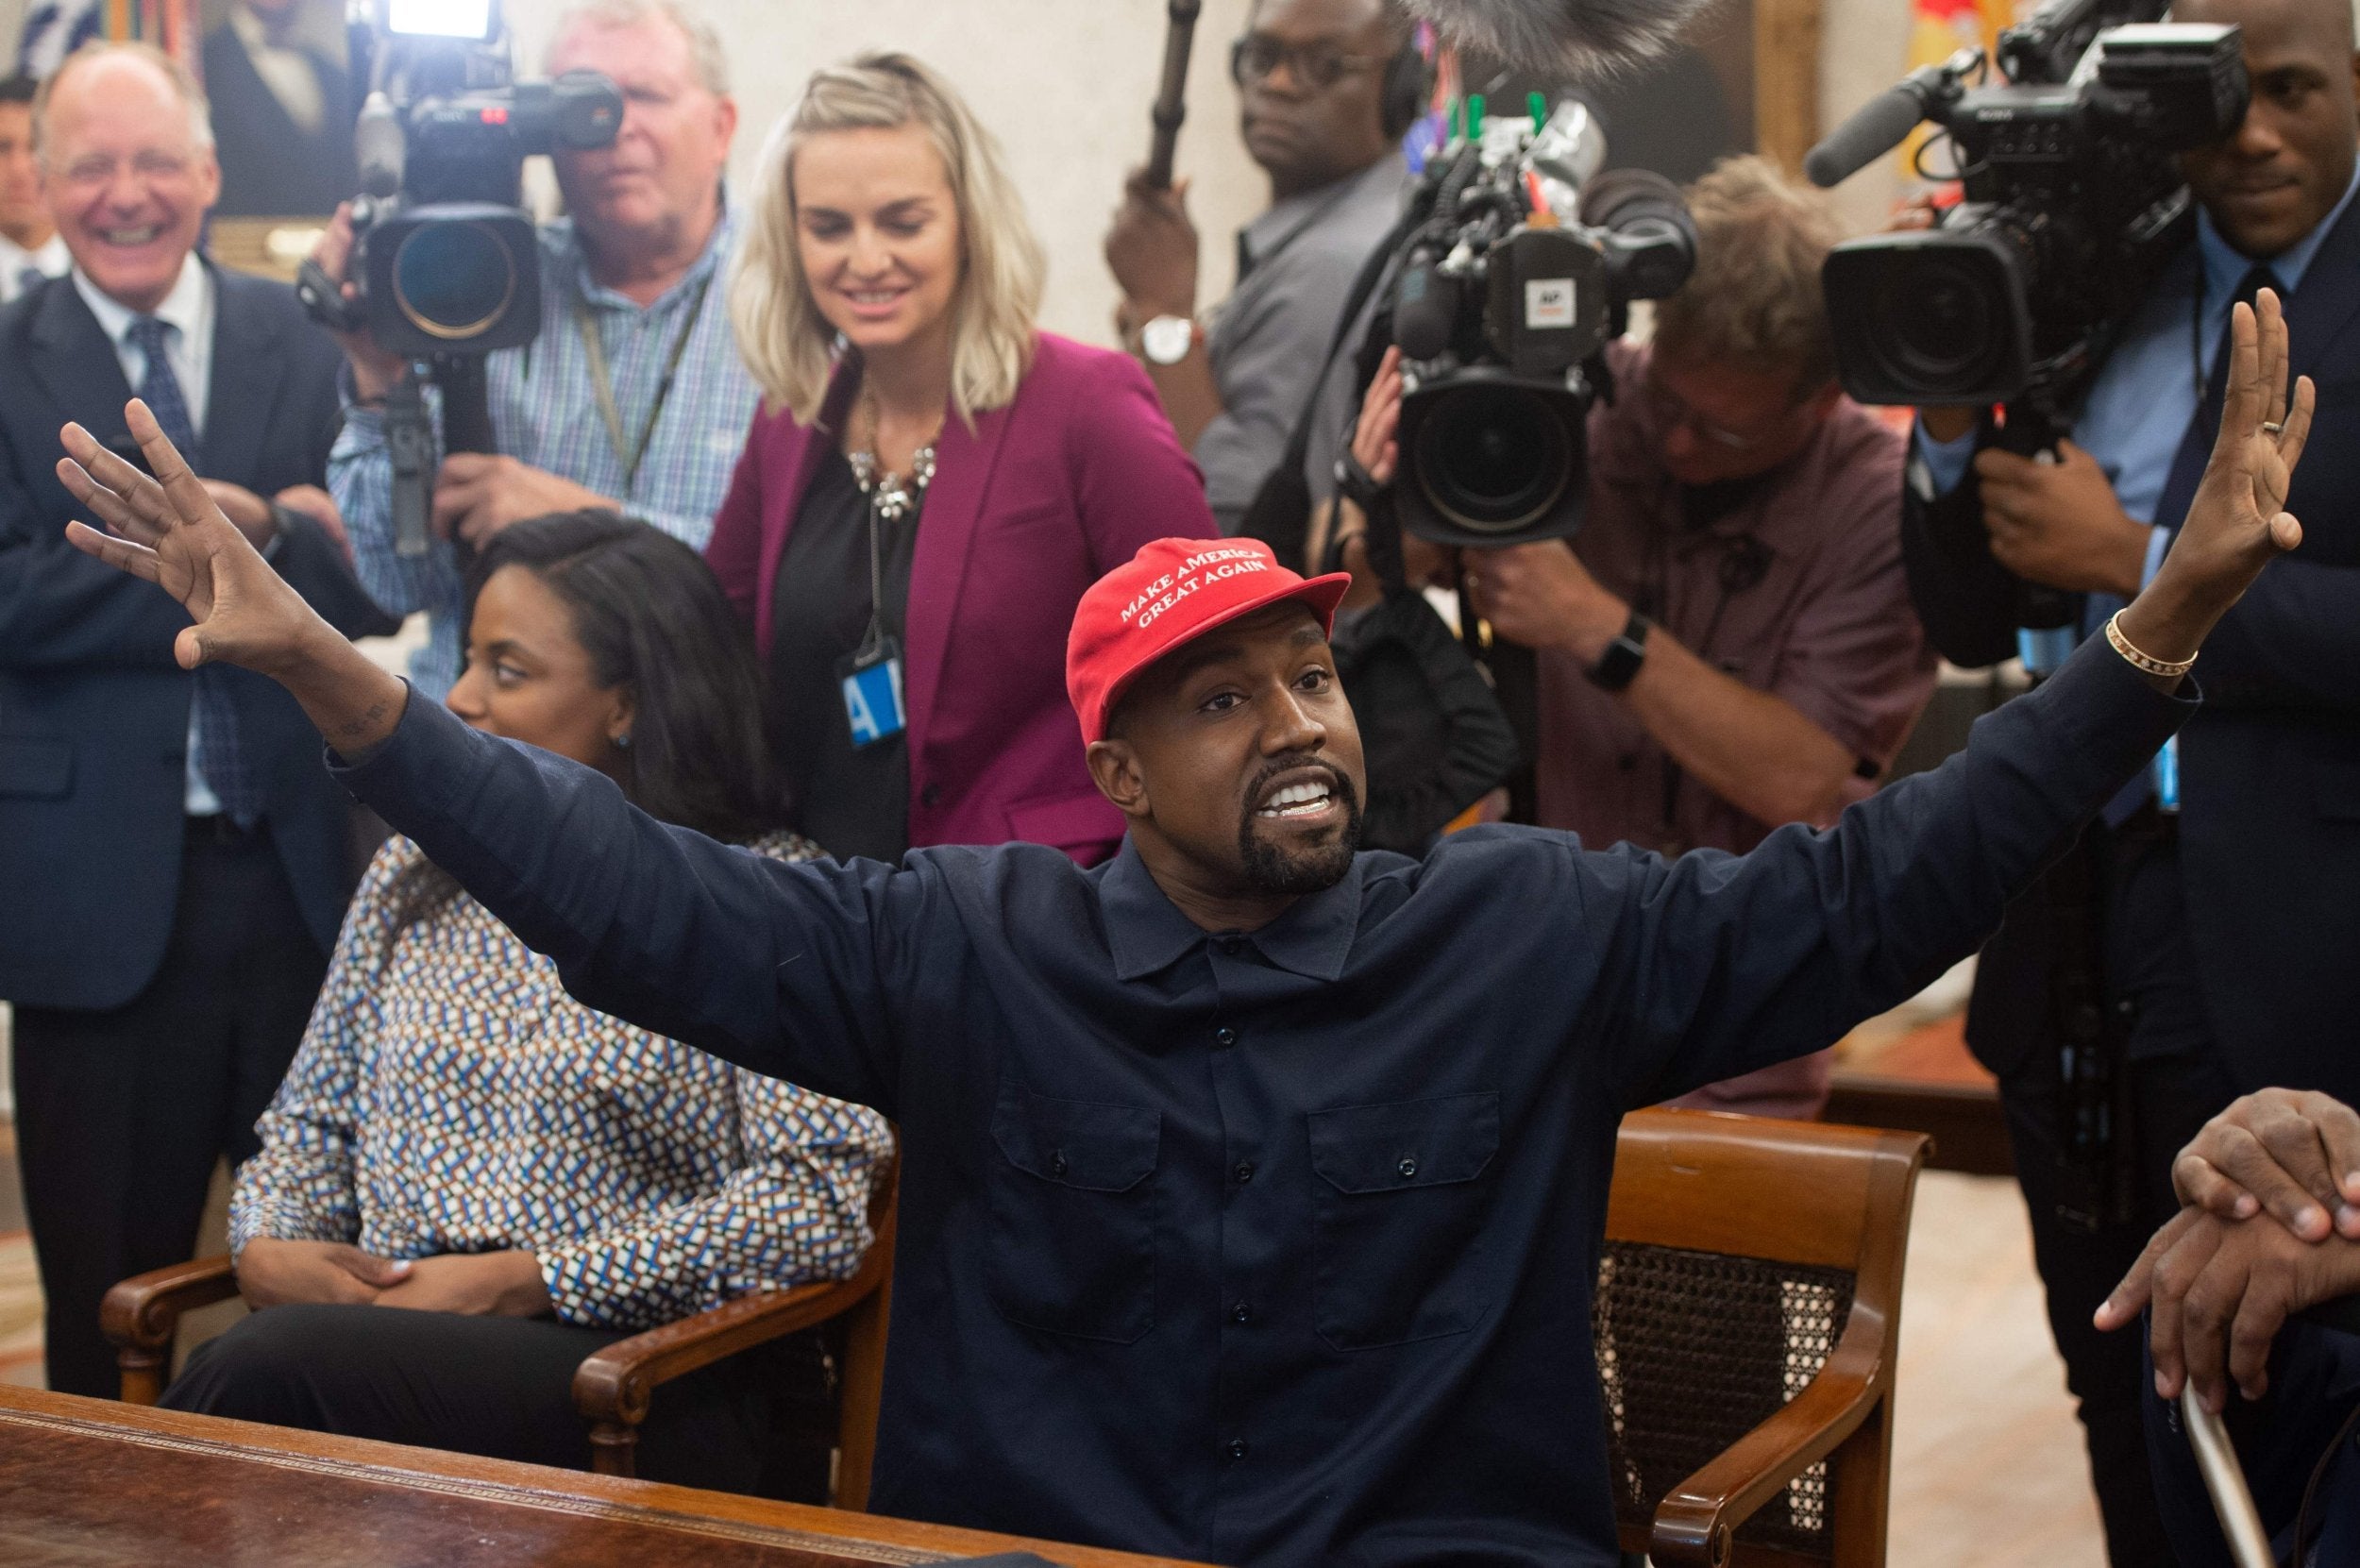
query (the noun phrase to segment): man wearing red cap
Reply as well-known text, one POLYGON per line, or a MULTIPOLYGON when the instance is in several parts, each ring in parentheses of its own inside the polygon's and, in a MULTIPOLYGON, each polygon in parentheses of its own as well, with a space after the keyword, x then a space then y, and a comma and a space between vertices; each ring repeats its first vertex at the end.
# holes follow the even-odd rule
POLYGON ((1822 1045, 1972 950, 2035 870, 2194 708, 2171 695, 2211 624, 2299 531, 2278 509, 2308 424, 2308 392, 2284 410, 2284 333, 2266 295, 2264 334, 2243 317, 2223 435, 2203 492, 2164 569, 2116 625, 2034 694, 1984 719, 1965 753, 1853 809, 1829 833, 1785 828, 1748 856, 1589 851, 1564 833, 1492 827, 1453 837, 1423 860, 1354 850, 1363 762, 1325 640, 1341 577, 1301 581, 1253 542, 1161 540, 1094 586, 1076 614, 1067 667, 1096 781, 1131 825, 1121 854, 1089 871, 1040 846, 919 850, 902 864, 778 865, 652 820, 595 771, 472 732, 346 649, 221 520, 141 407, 130 414, 162 488, 69 428, 67 481, 123 540, 76 529, 76 544, 170 587, 194 614, 183 657, 241 662, 285 682, 340 753, 342 778, 560 969, 582 1001, 746 1066, 880 1108, 901 1123, 904 1148, 891 1342, 871 1504, 878 1511, 1231 1563, 1615 1563, 1617 1553, 1595 1371, 1582 1351, 1621 1112, 1822 1045))

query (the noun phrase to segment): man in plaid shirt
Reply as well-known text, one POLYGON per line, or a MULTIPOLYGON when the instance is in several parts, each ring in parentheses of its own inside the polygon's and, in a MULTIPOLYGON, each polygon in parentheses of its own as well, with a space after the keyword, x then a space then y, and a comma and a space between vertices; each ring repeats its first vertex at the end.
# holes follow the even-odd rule
MULTIPOLYGON (((452 453, 442 462, 431 498, 436 544, 421 558, 396 554, 391 499, 393 476, 382 402, 405 368, 362 334, 345 341, 350 370, 346 425, 329 461, 330 488, 345 516, 362 585, 389 612, 430 612, 430 639, 412 663, 413 682, 438 700, 459 677, 464 561, 450 540, 479 544, 511 523, 554 511, 612 506, 702 549, 758 397, 737 353, 726 306, 725 267, 735 229, 720 183, 736 121, 718 37, 678 0, 582 0, 559 23, 544 63, 550 74, 582 67, 604 73, 621 86, 627 110, 612 148, 558 154, 553 160, 569 216, 541 230, 542 325, 534 343, 489 356, 486 368, 496 454, 452 453), (610 387, 612 406, 601 408, 600 375, 610 387)), ((331 277, 341 277, 352 244, 348 214, 341 211, 315 257, 331 277)))

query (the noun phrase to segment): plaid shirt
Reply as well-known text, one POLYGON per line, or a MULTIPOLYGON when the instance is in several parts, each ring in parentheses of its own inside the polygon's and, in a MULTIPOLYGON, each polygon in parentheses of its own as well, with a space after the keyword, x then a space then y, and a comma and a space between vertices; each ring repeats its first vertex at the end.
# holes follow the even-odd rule
MULTIPOLYGON (((569 219, 541 228, 543 296, 540 333, 531 345, 489 355, 486 370, 495 443, 499 452, 620 501, 623 510, 701 550, 727 486, 760 395, 737 354, 726 303, 726 270, 737 229, 727 209, 702 256, 677 284, 647 308, 593 281, 569 219), (600 412, 577 316, 577 304, 586 305, 598 331, 624 434, 635 439, 646 423, 683 328, 690 333, 660 420, 631 486, 600 412)), ((430 612, 430 639, 413 658, 411 676, 419 689, 439 701, 462 671, 463 574, 449 544, 437 541, 425 557, 404 558, 395 552, 391 502, 392 470, 381 410, 348 406, 345 427, 329 460, 329 485, 350 532, 359 580, 389 613, 430 612)))
MULTIPOLYGON (((635 1330, 667 1324, 750 1291, 849 1275, 873 1239, 866 1212, 871 1177, 892 1139, 879 1114, 755 1074, 581 1005, 565 993, 557 970, 464 892, 413 920, 402 918, 413 873, 427 869, 414 844, 397 837, 377 855, 352 907, 302 1045, 259 1130, 262 1149, 238 1170, 229 1212, 233 1252, 256 1238, 347 1241, 392 1259, 530 1247, 560 1319, 582 1325, 635 1330)), ((776 859, 811 858, 813 847, 782 833, 753 847, 776 859)))

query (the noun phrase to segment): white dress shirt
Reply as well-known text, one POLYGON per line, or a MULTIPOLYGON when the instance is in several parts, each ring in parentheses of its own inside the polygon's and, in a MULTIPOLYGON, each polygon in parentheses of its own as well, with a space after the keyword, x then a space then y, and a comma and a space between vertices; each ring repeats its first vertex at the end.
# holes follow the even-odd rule
POLYGON ((11 303, 25 292, 23 274, 29 268, 48 278, 63 277, 72 265, 71 257, 60 236, 53 232, 49 240, 40 246, 27 250, 4 235, 0 235, 0 307, 11 303))
MULTIPOLYGON (((171 328, 165 353, 187 407, 193 429, 201 438, 208 411, 216 310, 214 283, 204 264, 192 253, 185 260, 177 281, 152 315, 171 328)), ((129 341, 128 333, 141 315, 102 293, 78 266, 72 271, 75 285, 115 349, 127 383, 136 393, 148 371, 146 353, 129 341)), ((189 816, 217 816, 224 807, 197 767, 196 717, 193 708, 186 776, 186 811, 189 816)), ((198 454, 188 454, 193 464, 198 454)))

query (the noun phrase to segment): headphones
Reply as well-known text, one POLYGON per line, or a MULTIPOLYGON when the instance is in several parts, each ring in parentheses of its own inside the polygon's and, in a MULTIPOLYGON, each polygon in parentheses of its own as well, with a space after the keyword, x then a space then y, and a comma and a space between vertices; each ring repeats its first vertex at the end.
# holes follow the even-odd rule
POLYGON ((1433 74, 1428 62, 1418 47, 1414 29, 1387 64, 1380 100, 1382 124, 1387 140, 1398 142, 1425 111, 1432 89, 1433 74))
MULTIPOLYGON (((1380 89, 1380 123, 1387 141, 1398 142, 1425 111, 1433 84, 1433 70, 1418 46, 1414 29, 1385 64, 1380 89)), ((1230 57, 1231 79, 1242 86, 1244 81, 1243 59, 1248 40, 1240 37, 1232 43, 1230 57)))

